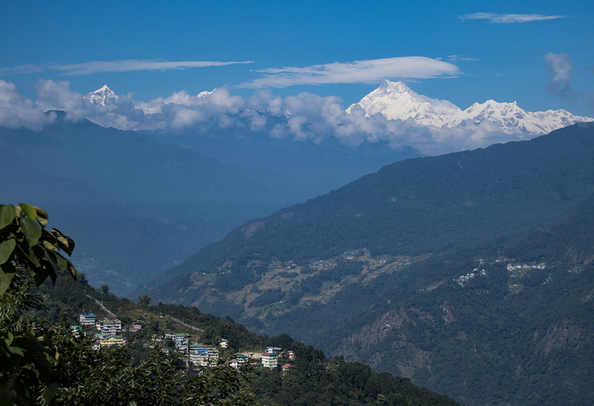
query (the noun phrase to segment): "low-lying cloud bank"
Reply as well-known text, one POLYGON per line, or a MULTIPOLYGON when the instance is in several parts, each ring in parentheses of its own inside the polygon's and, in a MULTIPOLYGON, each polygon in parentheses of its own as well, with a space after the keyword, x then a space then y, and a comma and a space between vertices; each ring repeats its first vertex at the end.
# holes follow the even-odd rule
POLYGON ((476 125, 469 124, 462 128, 446 129, 428 126, 418 126, 410 120, 389 120, 379 114, 368 117, 358 105, 347 114, 338 97, 324 97, 306 92, 283 98, 273 95, 267 91, 256 91, 251 97, 245 98, 230 94, 226 87, 194 96, 181 91, 166 98, 159 97, 148 102, 135 101, 131 96, 122 96, 105 106, 94 104, 82 95, 69 89, 69 82, 57 82, 50 80, 39 80, 34 87, 38 97, 34 101, 21 96, 14 84, 0 80, 0 126, 39 130, 56 119, 55 115, 44 113, 50 110, 65 110, 66 120, 81 121, 87 118, 101 126, 127 130, 189 129, 198 134, 211 134, 221 131, 233 130, 243 134, 247 132, 263 133, 273 138, 289 137, 297 141, 307 141, 319 142, 331 137, 338 139, 342 144, 355 147, 367 142, 387 141, 392 148, 397 149, 403 146, 410 146, 425 154, 432 155, 487 146, 494 143, 520 139, 532 138, 523 134, 507 134, 476 125))

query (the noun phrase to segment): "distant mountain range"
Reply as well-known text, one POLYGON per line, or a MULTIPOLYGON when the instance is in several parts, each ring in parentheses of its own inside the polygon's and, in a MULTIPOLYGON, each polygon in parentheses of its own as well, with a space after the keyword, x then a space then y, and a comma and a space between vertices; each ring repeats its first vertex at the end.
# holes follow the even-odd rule
POLYGON ((154 130, 164 133, 190 133, 215 138, 222 134, 233 135, 237 138, 265 136, 274 140, 285 139, 299 142, 309 140, 324 148, 331 144, 334 150, 338 144, 342 149, 361 148, 407 149, 416 151, 417 155, 434 155, 487 146, 496 143, 528 139, 580 122, 592 122, 594 118, 575 116, 564 110, 552 110, 541 112, 527 112, 514 103, 499 103, 492 100, 475 104, 463 110, 449 101, 433 99, 416 93, 401 82, 385 81, 381 86, 367 95, 359 102, 344 109, 339 99, 304 93, 284 98, 259 93, 247 98, 230 95, 227 88, 204 91, 194 96, 181 91, 167 98, 159 98, 146 102, 135 101, 129 97, 118 97, 106 86, 85 96, 87 101, 85 113, 90 120, 103 126, 134 130, 154 130))
POLYGON ((551 110, 543 112, 527 112, 519 107, 516 103, 500 103, 490 100, 483 103, 476 103, 464 110, 446 100, 433 99, 416 93, 401 82, 385 81, 381 86, 363 98, 359 103, 351 105, 346 111, 351 112, 357 106, 363 109, 367 116, 380 114, 391 120, 413 121, 415 125, 443 128, 463 127, 470 124, 478 126, 488 131, 501 131, 509 134, 517 132, 526 134, 539 135, 580 122, 592 122, 593 118, 575 116, 564 110, 551 110))
MULTIPOLYGON (((65 112, 56 112, 58 119, 41 131, 0 128, 0 170, 4 176, 0 186, 0 197, 5 204, 24 202, 45 208, 51 214, 51 222, 74 238, 77 243, 74 262, 81 272, 85 272, 92 285, 108 284, 114 293, 123 295, 182 261, 205 245, 223 237, 230 230, 251 218, 267 215, 285 206, 309 199, 345 184, 388 163, 416 155, 413 151, 394 151, 388 148, 379 155, 369 154, 364 150, 343 151, 323 148, 309 142, 299 143, 283 140, 271 140, 268 136, 236 138, 233 134, 202 138, 190 132, 166 135, 104 128, 89 121, 74 123, 65 119, 65 112)), ((105 86, 94 101, 110 106, 110 90, 105 86)))
POLYGON ((594 395, 591 368, 594 363, 594 324, 590 315, 594 312, 594 216, 594 124, 583 122, 528 141, 494 145, 489 148, 398 162, 318 198, 280 210, 269 217, 251 220, 142 288, 157 302, 189 304, 220 316, 230 315, 249 327, 270 334, 286 331, 297 339, 307 340, 334 354, 346 354, 349 359, 364 359, 379 369, 410 377, 419 385, 444 392, 469 405, 499 404, 524 405, 590 404, 594 395))

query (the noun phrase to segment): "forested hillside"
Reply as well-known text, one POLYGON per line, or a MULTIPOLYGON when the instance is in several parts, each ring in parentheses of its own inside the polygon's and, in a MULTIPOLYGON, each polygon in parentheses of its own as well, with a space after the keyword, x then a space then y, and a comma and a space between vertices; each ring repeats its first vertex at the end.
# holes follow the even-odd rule
POLYGON ((85 273, 93 287, 108 283, 117 294, 123 295, 189 257, 207 244, 222 238, 229 231, 251 218, 267 215, 282 207, 325 193, 364 174, 378 170, 382 165, 405 157, 416 156, 414 151, 394 151, 386 146, 384 155, 367 155, 365 151, 325 149, 312 143, 275 140, 263 135, 246 137, 241 133, 198 135, 193 131, 147 133, 104 128, 89 121, 73 122, 66 120, 64 112, 51 112, 57 114, 57 120, 40 131, 0 127, 0 171, 6 175, 0 187, 0 196, 5 201, 27 201, 47 209, 80 243, 81 249, 74 254, 73 261, 85 273))
POLYGON ((473 405, 508 404, 589 404, 592 398, 592 315, 594 223, 591 213, 594 191, 594 126, 578 124, 529 141, 497 145, 484 149, 396 163, 317 199, 282 210, 269 217, 248 222, 217 243, 210 245, 170 272, 179 274, 173 281, 149 292, 156 300, 193 305, 221 316, 228 314, 268 334, 284 332, 313 343, 332 354, 345 354, 348 360, 366 360, 379 369, 412 378, 414 382, 473 405))
MULTIPOLYGON (((142 306, 89 286, 84 275, 79 275, 79 280, 75 281, 61 275, 55 287, 48 283, 42 285, 36 293, 43 297, 43 309, 29 313, 55 323, 64 318, 76 324, 79 313, 93 311, 99 317, 108 316, 88 295, 99 300, 107 308, 116 312, 119 318, 128 324, 132 320, 142 319, 143 329, 136 336, 136 349, 142 349, 141 343, 149 341, 152 334, 159 334, 165 331, 192 332, 192 340, 198 340, 204 344, 217 346, 224 337, 230 347, 221 350, 221 356, 232 358, 238 352, 262 352, 266 346, 280 346, 286 351, 293 351, 296 359, 283 358, 285 362, 292 362, 291 371, 284 372, 279 368, 271 370, 260 367, 251 369, 249 389, 254 393, 254 400, 264 405, 324 405, 330 403, 355 406, 362 405, 404 405, 413 404, 454 406, 459 404, 447 397, 413 385, 410 380, 389 374, 374 372, 368 364, 347 362, 342 357, 327 358, 323 352, 283 334, 271 338, 253 333, 229 318, 223 319, 202 313, 198 309, 160 303, 152 306, 142 306), (201 330, 199 334, 167 318, 173 317, 201 330)), ((141 360, 148 356, 141 351, 136 357, 141 360)))
POLYGON ((286 333, 273 339, 251 333, 228 317, 224 320, 201 313, 198 309, 171 305, 150 306, 151 300, 148 296, 139 297, 139 304, 110 295, 108 285, 102 285, 100 292, 90 286, 84 274, 78 273, 69 259, 76 245, 70 237, 53 227, 48 227, 49 217, 45 209, 21 203, 16 206, 8 204, 0 206, 0 405, 12 405, 131 404, 142 406, 165 405, 229 405, 246 406, 257 405, 259 399, 265 404, 296 404, 402 405, 421 402, 428 405, 457 405, 452 399, 415 386, 405 379, 371 371, 369 365, 345 362, 342 358, 327 359, 322 351, 293 340, 286 333))

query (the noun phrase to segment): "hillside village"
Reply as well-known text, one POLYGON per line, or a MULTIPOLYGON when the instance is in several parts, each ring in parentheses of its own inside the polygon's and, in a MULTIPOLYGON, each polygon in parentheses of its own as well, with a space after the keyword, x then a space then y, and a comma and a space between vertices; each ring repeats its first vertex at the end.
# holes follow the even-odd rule
MULTIPOLYGON (((285 371, 292 369, 291 362, 295 360, 295 353, 276 347, 268 347, 261 351, 256 348, 234 353, 229 352, 228 341, 222 337, 206 346, 199 337, 202 330, 167 314, 158 314, 160 326, 158 333, 153 330, 142 331, 151 323, 150 319, 144 319, 138 314, 139 320, 124 323, 98 301, 89 296, 108 315, 100 320, 94 313, 79 314, 79 325, 72 328, 95 336, 94 349, 107 348, 124 345, 132 335, 142 336, 145 348, 149 349, 157 345, 162 347, 166 352, 177 351, 186 364, 196 371, 215 366, 222 360, 234 368, 250 365, 256 368, 277 369, 285 371)), ((340 276, 341 280, 325 282, 317 295, 310 294, 301 298, 301 302, 320 300, 327 300, 339 291, 345 283, 356 281, 364 284, 383 273, 390 273, 399 271, 425 257, 372 257, 368 249, 346 251, 337 257, 312 261, 303 266, 293 261, 281 261, 274 259, 265 265, 267 271, 256 284, 245 287, 243 294, 243 305, 257 304, 257 298, 269 289, 288 290, 298 282, 337 268, 343 269, 350 264, 357 264, 356 272, 340 276)), ((454 285, 463 288, 473 279, 487 276, 493 266, 505 267, 508 274, 510 292, 516 293, 523 289, 521 279, 533 270, 542 270, 546 268, 546 263, 517 263, 507 258, 502 257, 495 259, 477 259, 477 265, 469 272, 453 279, 454 285)), ((264 304, 256 314, 264 314, 277 311, 278 307, 283 305, 282 300, 278 303, 264 304)), ((231 272, 231 268, 227 263, 217 269, 221 273, 231 272)), ((433 290, 445 281, 437 282, 423 290, 433 290)))
MULTIPOLYGON (((346 251, 335 257, 315 260, 302 264, 294 260, 281 261, 276 258, 266 261, 253 259, 247 262, 247 269, 253 270, 256 275, 255 282, 245 284, 242 288, 229 292, 214 287, 217 275, 225 275, 234 272, 232 262, 228 261, 215 269, 215 273, 200 272, 193 275, 193 286, 203 292, 202 296, 196 299, 192 305, 198 306, 217 297, 241 306, 245 309, 245 316, 263 319, 270 315, 280 315, 291 307, 307 306, 314 302, 327 303, 351 282, 366 285, 381 275, 402 271, 410 265, 427 259, 430 255, 415 256, 393 256, 385 255, 374 257, 368 248, 346 251), (294 299, 290 300, 292 294, 294 299)), ((468 272, 453 279, 454 285, 464 288, 473 278, 486 277, 491 267, 497 264, 505 265, 508 273, 510 292, 516 293, 523 289, 521 279, 532 270, 543 270, 547 265, 543 263, 514 263, 512 259, 501 257, 492 259, 477 259, 478 265, 468 272)), ((432 290, 445 281, 439 281, 421 290, 432 290)))
MULTIPOLYGON (((170 351, 177 351, 188 365, 195 371, 199 371, 203 368, 218 366, 221 357, 220 353, 228 350, 228 343, 227 339, 221 339, 217 348, 207 346, 198 342, 191 343, 191 335, 187 333, 166 332, 161 335, 153 334, 150 343, 144 343, 143 346, 150 349, 157 345, 163 346, 166 353, 170 351)), ((122 346, 127 343, 127 337, 142 330, 142 325, 137 321, 125 327, 119 319, 107 317, 99 321, 94 313, 79 314, 79 325, 73 325, 71 330, 87 334, 92 334, 97 331, 94 335, 95 339, 94 350, 122 346)), ((295 361, 295 352, 272 346, 266 348, 263 353, 256 350, 237 353, 227 356, 224 362, 237 369, 247 364, 257 368, 278 369, 280 360, 295 361)), ((289 371, 294 366, 287 362, 280 366, 282 371, 289 371)), ((163 318, 172 316, 159 316, 163 318)))
POLYGON ((295 260, 280 261, 276 257, 269 260, 249 260, 245 267, 257 274, 255 282, 245 284, 237 290, 227 292, 217 284, 217 277, 237 272, 231 261, 227 261, 216 267, 212 273, 204 272, 195 272, 192 276, 192 288, 203 293, 191 304, 200 307, 201 303, 214 301, 218 297, 242 306, 250 315, 261 319, 270 314, 278 314, 289 304, 281 297, 306 285, 311 285, 312 289, 299 297, 296 303, 292 302, 291 305, 303 306, 315 302, 326 303, 349 283, 359 283, 366 285, 381 274, 396 272, 413 263, 424 259, 428 256, 411 257, 407 256, 385 256, 373 257, 368 249, 349 250, 335 257, 314 260, 307 263, 300 263, 295 260))
POLYGON ((545 263, 530 264, 526 263, 513 263, 509 258, 500 258, 490 262, 484 259, 478 259, 479 266, 474 268, 472 271, 453 279, 459 286, 464 287, 465 284, 476 277, 483 277, 487 275, 488 268, 494 264, 503 263, 501 264, 506 264, 506 268, 510 281, 508 285, 509 290, 516 293, 522 289, 522 285, 518 281, 525 276, 531 270, 543 270, 547 267, 545 263))

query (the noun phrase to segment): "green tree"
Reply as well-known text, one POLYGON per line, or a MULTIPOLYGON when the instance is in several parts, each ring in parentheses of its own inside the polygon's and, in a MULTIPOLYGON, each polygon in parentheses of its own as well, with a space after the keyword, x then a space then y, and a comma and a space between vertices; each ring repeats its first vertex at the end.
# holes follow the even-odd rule
MULTIPOLYGON (((22 313, 30 309, 39 309, 43 306, 40 296, 33 292, 33 288, 40 285, 49 277, 55 286, 57 269, 68 272, 76 279, 77 274, 73 265, 61 252, 71 256, 75 242, 56 229, 46 229, 48 217, 46 212, 34 206, 19 204, 18 206, 0 204, 0 405, 20 405, 93 404, 178 405, 253 405, 252 395, 247 391, 248 375, 235 370, 224 363, 199 375, 187 374, 187 368, 176 351, 165 353, 156 344, 149 356, 138 362, 134 362, 134 347, 129 345, 116 349, 93 350, 94 339, 91 335, 73 331, 66 320, 54 325, 34 319, 22 320, 22 313)), ((150 303, 150 298, 145 295, 145 307, 150 303)))
MULTIPOLYGON (((53 340, 64 355, 61 361, 53 361, 60 387, 54 390, 51 403, 43 400, 40 404, 94 404, 99 402, 109 405, 126 405, 135 404, 139 406, 168 405, 231 405, 246 406, 254 404, 252 398, 247 389, 249 381, 247 375, 230 367, 223 362, 202 374, 194 375, 187 373, 182 357, 178 352, 170 350, 167 354, 156 342, 146 358, 137 362, 133 361, 133 345, 112 349, 92 350, 93 338, 72 332, 67 323, 61 322, 55 329, 53 340)), ((40 400, 49 398, 42 389, 40 400)))
POLYGON ((148 307, 152 301, 152 300, 148 295, 144 294, 145 295, 139 296, 139 304, 144 307, 148 307))
POLYGON ((40 308, 41 302, 39 298, 31 294, 31 287, 41 285, 48 277, 55 283, 57 269, 69 272, 75 279, 77 274, 71 262, 62 256, 61 251, 70 256, 74 248, 74 242, 55 228, 47 230, 48 217, 46 212, 40 208, 21 203, 17 206, 9 205, 0 205, 0 396, 3 404, 19 403, 28 404, 33 394, 34 388, 44 385, 50 392, 57 387, 54 377, 54 371, 48 359, 59 359, 59 354, 47 334, 42 329, 35 332, 34 327, 38 327, 31 321, 26 322, 20 319, 22 312, 34 308, 40 308))

